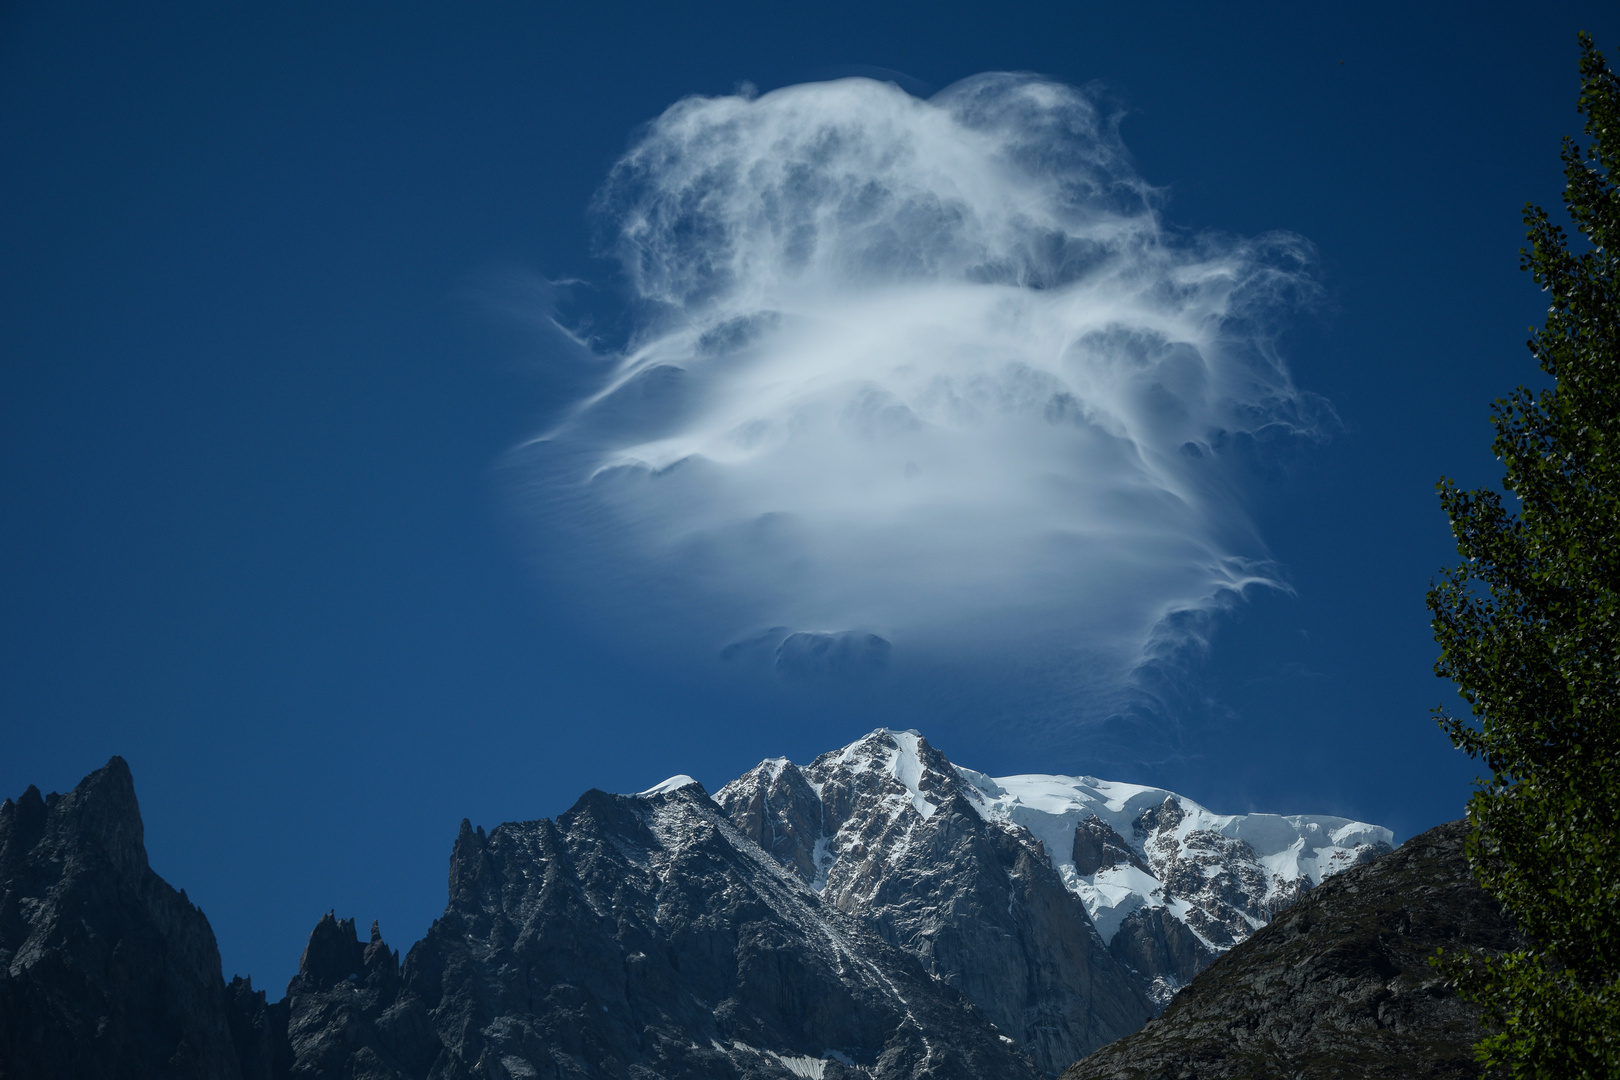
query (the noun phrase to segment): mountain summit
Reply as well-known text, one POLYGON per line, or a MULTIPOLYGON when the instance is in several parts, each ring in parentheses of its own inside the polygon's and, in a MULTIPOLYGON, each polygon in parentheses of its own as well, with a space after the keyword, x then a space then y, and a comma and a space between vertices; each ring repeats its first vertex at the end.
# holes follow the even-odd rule
POLYGON ((994 778, 954 765, 916 731, 878 730, 801 768, 781 758, 763 762, 714 796, 736 827, 837 909, 859 916, 889 941, 914 954, 935 977, 962 990, 1050 1072, 1139 1027, 1197 973, 1328 876, 1391 851, 1392 833, 1381 827, 1329 816, 1219 815, 1169 790, 1082 777, 1032 774, 994 778))

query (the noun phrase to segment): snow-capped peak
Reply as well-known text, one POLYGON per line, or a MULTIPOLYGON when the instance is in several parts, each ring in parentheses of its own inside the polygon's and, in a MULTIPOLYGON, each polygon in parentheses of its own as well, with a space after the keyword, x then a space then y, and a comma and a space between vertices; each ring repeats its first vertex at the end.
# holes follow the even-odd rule
POLYGON ((995 778, 951 763, 916 731, 881 728, 801 768, 773 758, 720 791, 716 800, 775 856, 819 892, 830 888, 838 905, 863 904, 886 867, 901 865, 927 836, 940 807, 957 796, 971 804, 982 819, 1039 842, 1063 886, 1081 901, 1099 935, 1109 946, 1124 929, 1120 956, 1128 956, 1145 935, 1181 934, 1180 956, 1193 956, 1153 992, 1163 1001, 1197 966, 1237 943, 1326 877, 1391 849, 1393 835, 1383 827, 1327 815, 1217 814, 1191 799, 1158 787, 1109 781, 1086 775, 1022 774, 995 778), (1165 931, 1166 918, 1183 929, 1165 931))
MULTIPOLYGON (((1326 815, 1221 814, 1165 789, 1083 776, 1024 774, 994 778, 953 764, 915 730, 879 729, 802 767, 780 758, 768 760, 722 788, 714 798, 734 827, 835 909, 874 921, 890 941, 904 941, 933 971, 976 984, 986 970, 1048 970, 1024 954, 1052 933, 1082 951, 1095 948, 1093 975, 1112 964, 1140 986, 1137 992, 1161 1006, 1217 955, 1242 941, 1321 879, 1390 850, 1392 834, 1379 826, 1326 815), (980 821, 961 818, 971 805, 980 821)), ((1003 988, 984 993, 1031 1002, 1030 987, 990 980, 1003 988)), ((1045 1031, 1048 1018, 1028 1021, 1045 1031)))

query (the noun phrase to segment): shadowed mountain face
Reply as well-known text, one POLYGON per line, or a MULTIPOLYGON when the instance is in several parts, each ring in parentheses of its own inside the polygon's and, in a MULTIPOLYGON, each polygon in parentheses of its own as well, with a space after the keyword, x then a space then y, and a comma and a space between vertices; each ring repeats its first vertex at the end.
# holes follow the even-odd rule
POLYGON ((1508 917, 1472 879, 1461 850, 1467 824, 1460 821, 1437 827, 1407 842, 1394 853, 1331 878, 1203 971, 1179 994, 1160 1018, 1075 1064, 1061 1080, 1284 1080, 1336 1080, 1340 1078, 1471 1078, 1481 1075, 1470 1048, 1481 1035, 1477 1009, 1459 999, 1427 962, 1437 948, 1478 947, 1499 952, 1520 945, 1508 917))
POLYGON ((0 803, 0 1077, 8 1079, 73 1077, 235 1079, 240 1070, 227 1017, 226 996, 215 938, 204 915, 149 868, 131 775, 124 761, 116 756, 67 794, 45 798, 32 786, 18 800, 0 803))

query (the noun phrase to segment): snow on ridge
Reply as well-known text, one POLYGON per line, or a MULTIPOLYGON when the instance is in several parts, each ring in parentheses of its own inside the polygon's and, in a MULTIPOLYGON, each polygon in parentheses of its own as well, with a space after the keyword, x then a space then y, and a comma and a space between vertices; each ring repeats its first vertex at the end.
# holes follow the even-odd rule
POLYGON ((1314 888, 1326 877, 1357 863, 1368 846, 1393 845, 1393 833, 1387 828, 1330 815, 1216 814, 1193 800, 1161 788, 1101 780, 1094 777, 1047 774, 1023 774, 993 778, 958 768, 957 772, 969 787, 968 796, 984 819, 1021 825, 1044 844, 1049 858, 1067 886, 1081 898, 1104 940, 1108 942, 1128 914, 1141 907, 1167 905, 1162 883, 1135 867, 1115 865, 1084 876, 1077 871, 1072 854, 1075 826, 1095 815, 1140 854, 1146 854, 1136 827, 1142 815, 1170 800, 1180 808, 1181 818, 1170 833, 1179 847, 1195 834, 1214 834, 1247 843, 1270 880, 1268 895, 1279 895, 1302 879, 1314 888))
POLYGON ((953 764, 953 768, 959 776, 966 780, 975 791, 970 793, 970 798, 977 805, 979 800, 973 796, 981 797, 986 796, 994 797, 1004 795, 1008 793, 990 777, 977 771, 953 764))
POLYGON ((889 729, 880 729, 892 739, 897 748, 890 758, 888 772, 910 792, 912 806, 926 819, 932 816, 937 806, 923 795, 920 786, 924 766, 922 762, 918 743, 921 736, 916 730, 896 731, 889 729))
MULTIPOLYGON (((1141 908, 1165 908, 1215 953, 1244 938, 1305 889, 1394 845, 1388 828, 1328 815, 1217 814, 1191 799, 1159 787, 1056 774, 1020 774, 995 778, 945 761, 916 730, 880 729, 820 757, 802 773, 820 798, 823 784, 809 778, 843 773, 866 778, 856 786, 877 796, 892 827, 883 854, 891 864, 909 849, 912 829, 936 813, 940 801, 957 792, 987 821, 1023 831, 1039 841, 1066 888, 1082 901, 1104 943, 1112 941, 1125 919, 1141 908), (1082 858, 1089 873, 1081 873, 1076 864, 1076 828, 1094 816, 1115 833, 1112 839, 1092 825, 1087 846, 1109 843, 1116 854, 1096 863, 1098 847, 1082 858), (1130 857, 1120 857, 1118 844, 1130 850, 1130 857)), ((860 825, 854 817, 814 841, 812 890, 823 892, 841 853, 843 830, 860 825)), ((766 760, 732 784, 774 784, 790 764, 784 757, 766 760)), ((646 793, 672 790, 680 776, 646 793)))
POLYGON ((673 792, 698 782, 688 774, 676 774, 646 790, 636 793, 634 797, 645 798, 673 792))
POLYGON ((1216 814, 1189 798, 1161 788, 1056 774, 1027 774, 990 778, 958 768, 979 797, 973 800, 983 816, 993 820, 1011 820, 1027 826, 1031 820, 1052 815, 1076 823, 1094 814, 1123 836, 1130 837, 1133 824, 1145 810, 1160 806, 1168 798, 1178 803, 1185 815, 1175 834, 1180 840, 1196 831, 1207 831, 1245 841, 1262 857, 1282 854, 1304 842, 1305 849, 1354 846, 1358 844, 1393 844, 1393 832, 1384 827, 1330 815, 1216 814), (985 780, 999 790, 997 795, 976 779, 985 780))

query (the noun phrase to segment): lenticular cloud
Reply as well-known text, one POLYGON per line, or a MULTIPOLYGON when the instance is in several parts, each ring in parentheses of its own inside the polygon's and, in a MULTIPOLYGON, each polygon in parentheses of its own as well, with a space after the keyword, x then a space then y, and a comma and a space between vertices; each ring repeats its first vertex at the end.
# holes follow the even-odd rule
POLYGON ((1035 78, 991 74, 967 80, 926 101, 865 78, 791 87, 758 97, 687 98, 656 119, 614 169, 599 201, 633 292, 636 329, 597 390, 524 451, 533 514, 548 541, 548 562, 606 622, 729 658, 760 655, 786 673, 871 672, 890 663, 1017 658, 1086 665, 1090 684, 1124 677, 1191 618, 1277 577, 1242 508, 1233 451, 1261 432, 1311 434, 1307 403, 1268 346, 1267 326, 1302 290, 1303 241, 1275 236, 1252 240, 1172 236, 1107 120, 1082 92, 1035 78))

